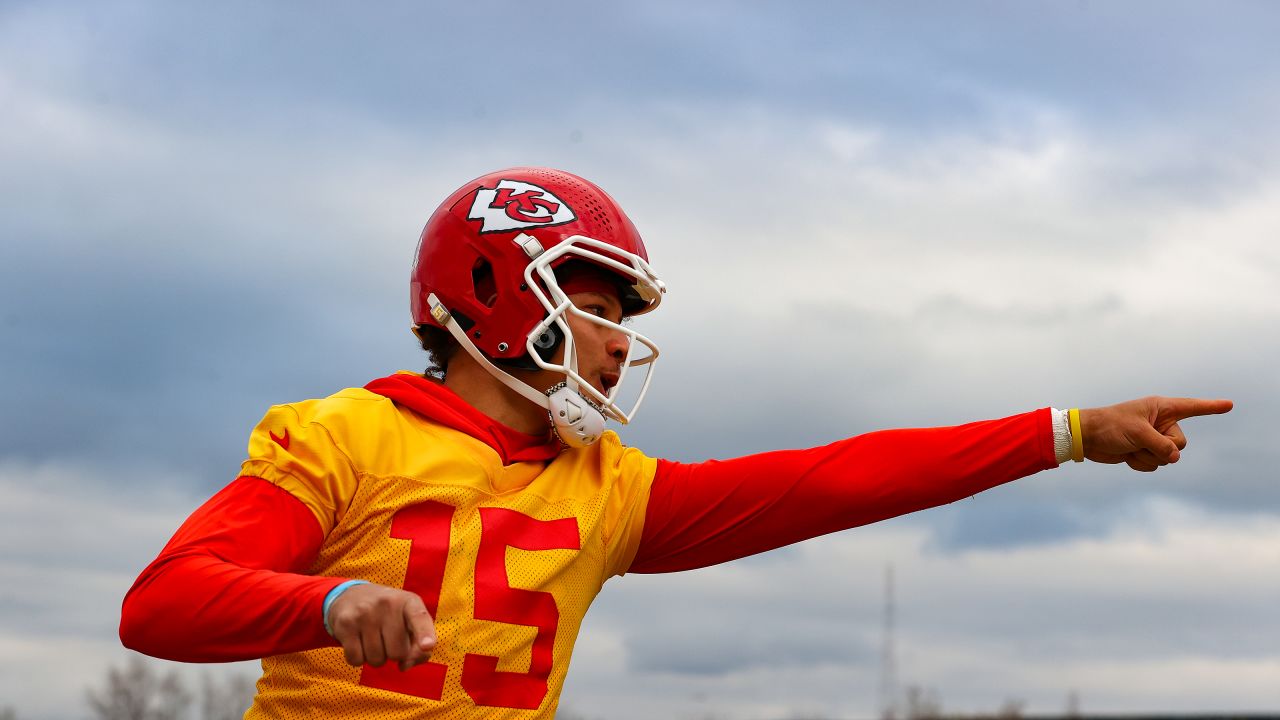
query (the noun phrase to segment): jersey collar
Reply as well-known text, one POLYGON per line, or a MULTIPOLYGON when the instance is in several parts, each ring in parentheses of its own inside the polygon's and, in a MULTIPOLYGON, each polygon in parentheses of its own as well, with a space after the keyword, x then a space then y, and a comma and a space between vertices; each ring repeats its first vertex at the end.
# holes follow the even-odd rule
POLYGON ((561 444, 550 431, 535 435, 526 434, 489 418, 439 382, 414 373, 402 371, 367 383, 365 389, 385 397, 436 422, 469 435, 487 444, 501 456, 504 465, 529 461, 544 462, 555 458, 561 450, 561 444))

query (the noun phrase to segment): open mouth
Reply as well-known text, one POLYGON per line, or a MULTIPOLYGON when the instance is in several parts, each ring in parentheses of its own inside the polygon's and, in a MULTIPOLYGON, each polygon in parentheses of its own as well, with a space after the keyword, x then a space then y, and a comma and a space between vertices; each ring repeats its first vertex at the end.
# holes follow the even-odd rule
POLYGON ((608 395, 612 388, 616 386, 619 380, 620 375, 617 373, 602 373, 600 377, 600 383, 603 394, 608 395))

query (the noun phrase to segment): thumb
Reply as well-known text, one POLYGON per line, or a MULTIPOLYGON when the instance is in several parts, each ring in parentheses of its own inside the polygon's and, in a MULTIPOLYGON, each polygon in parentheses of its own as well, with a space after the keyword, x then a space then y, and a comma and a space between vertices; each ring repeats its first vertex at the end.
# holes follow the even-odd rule
POLYGON ((437 643, 437 638, 433 620, 420 597, 415 594, 404 604, 404 615, 405 623, 415 648, 429 652, 435 648, 437 643))

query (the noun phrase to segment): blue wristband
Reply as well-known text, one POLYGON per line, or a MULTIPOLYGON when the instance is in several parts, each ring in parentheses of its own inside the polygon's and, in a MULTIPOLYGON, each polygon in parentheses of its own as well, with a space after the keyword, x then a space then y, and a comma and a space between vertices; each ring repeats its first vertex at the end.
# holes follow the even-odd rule
POLYGON ((328 613, 333 602, 344 592, 348 589, 354 586, 364 584, 369 584, 369 582, 364 580, 349 580, 339 584, 331 589, 327 594, 324 599, 322 607, 322 617, 325 630, 332 638, 333 634, 328 622, 328 613))

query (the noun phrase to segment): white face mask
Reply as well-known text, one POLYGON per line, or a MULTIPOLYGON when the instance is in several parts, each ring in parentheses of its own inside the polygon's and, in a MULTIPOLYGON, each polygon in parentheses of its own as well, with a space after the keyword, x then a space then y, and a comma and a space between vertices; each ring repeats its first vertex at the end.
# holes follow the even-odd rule
POLYGON ((586 447, 597 441, 604 429, 605 417, 626 425, 634 418, 647 391, 659 350, 654 342, 630 328, 579 309, 570 301, 551 269, 552 263, 567 256, 582 258, 632 280, 632 288, 647 305, 639 312, 649 312, 660 303, 665 287, 642 257, 619 250, 615 246, 580 235, 570 236, 546 251, 534 238, 521 234, 514 239, 532 259, 524 272, 525 282, 548 313, 546 318, 530 332, 526 340, 526 352, 540 368, 565 375, 564 382, 542 393, 493 364, 474 344, 433 293, 428 299, 432 316, 455 337, 466 351, 497 379, 527 399, 548 411, 551 422, 562 442, 571 447, 586 447), (618 381, 604 394, 579 374, 573 334, 566 319, 569 315, 625 335, 628 340, 628 354, 621 365, 618 381), (563 362, 556 363, 543 359, 536 343, 555 325, 564 336, 563 362), (636 398, 626 410, 618 405, 629 370, 634 367, 643 367, 645 371, 636 398))

